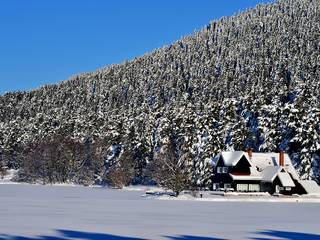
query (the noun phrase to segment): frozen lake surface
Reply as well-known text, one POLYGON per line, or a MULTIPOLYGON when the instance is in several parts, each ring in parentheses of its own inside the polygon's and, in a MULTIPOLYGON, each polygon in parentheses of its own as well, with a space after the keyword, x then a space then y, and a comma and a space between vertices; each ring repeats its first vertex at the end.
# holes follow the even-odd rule
POLYGON ((223 239, 320 239, 320 203, 278 203, 256 202, 213 202, 191 201, 167 201, 143 198, 143 191, 136 191, 116 190, 101 188, 26 185, 2 184, 0 188, 0 239, 39 240, 82 239, 92 240, 113 239, 174 239, 199 240, 223 239))

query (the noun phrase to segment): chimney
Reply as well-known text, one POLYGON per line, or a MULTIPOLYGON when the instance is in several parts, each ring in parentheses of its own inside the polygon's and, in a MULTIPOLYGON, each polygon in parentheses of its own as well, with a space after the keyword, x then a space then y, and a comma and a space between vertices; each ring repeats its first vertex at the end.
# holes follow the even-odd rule
POLYGON ((252 158, 252 150, 253 149, 249 148, 248 147, 247 151, 250 161, 252 158))
POLYGON ((279 156, 279 166, 285 167, 283 166, 285 166, 284 161, 284 151, 280 151, 279 156))

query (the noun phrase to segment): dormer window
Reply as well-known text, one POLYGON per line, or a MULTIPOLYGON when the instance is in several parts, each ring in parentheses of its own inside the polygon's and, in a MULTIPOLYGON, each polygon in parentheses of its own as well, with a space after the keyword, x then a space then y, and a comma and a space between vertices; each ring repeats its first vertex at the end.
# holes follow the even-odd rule
POLYGON ((228 173, 228 167, 217 167, 217 173, 228 173))

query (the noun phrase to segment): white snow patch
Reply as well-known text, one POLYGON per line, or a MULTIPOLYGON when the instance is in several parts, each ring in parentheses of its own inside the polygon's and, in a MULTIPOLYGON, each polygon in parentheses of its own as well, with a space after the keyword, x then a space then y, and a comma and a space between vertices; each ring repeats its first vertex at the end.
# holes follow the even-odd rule
POLYGON ((165 191, 162 188, 155 186, 136 185, 129 185, 131 186, 123 187, 122 190, 131 191, 137 191, 152 192, 156 192, 165 191))
POLYGON ((280 202, 289 203, 320 203, 320 196, 316 195, 306 195, 298 196, 300 195, 290 196, 286 196, 282 195, 276 196, 272 196, 268 193, 228 193, 221 195, 216 194, 212 195, 207 193, 203 193, 201 198, 198 193, 196 198, 191 195, 187 194, 182 194, 177 197, 165 195, 157 196, 153 198, 160 200, 186 201, 194 201, 217 202, 269 202, 282 203, 280 202))
POLYGON ((2 177, 0 177, 0 184, 16 184, 18 183, 12 182, 12 181, 17 174, 18 172, 19 171, 14 169, 11 169, 7 170, 5 175, 2 177))

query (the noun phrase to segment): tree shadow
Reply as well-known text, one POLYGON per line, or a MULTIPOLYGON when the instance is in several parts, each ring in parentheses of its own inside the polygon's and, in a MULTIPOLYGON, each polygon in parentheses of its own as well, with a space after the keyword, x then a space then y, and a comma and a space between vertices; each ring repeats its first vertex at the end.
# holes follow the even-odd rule
MULTIPOLYGON (((67 230, 56 230, 57 234, 56 235, 58 236, 47 236, 27 237, 19 236, 5 235, 1 235, 0 233, 0 240, 68 240, 72 239, 91 240, 143 240, 143 238, 138 238, 121 236, 102 233, 87 232, 67 230)), ((220 238, 208 237, 192 236, 186 235, 182 235, 180 236, 164 236, 164 238, 166 238, 170 240, 224 240, 220 238)))
POLYGON ((193 236, 187 235, 183 235, 181 236, 165 236, 165 238, 168 238, 170 240, 224 240, 226 239, 211 237, 207 237, 193 236))
POLYGON ((80 231, 64 230, 57 230, 57 235, 59 236, 46 236, 28 237, 18 236, 4 235, 0 235, 0 240, 68 240, 73 239, 92 240, 140 240, 143 238, 138 238, 121 236, 102 233, 84 232, 80 231))
POLYGON ((114 235, 102 233, 97 233, 85 232, 66 230, 56 230, 65 237, 73 239, 77 239, 96 240, 102 240, 106 239, 115 240, 139 240, 142 238, 137 238, 121 236, 114 235))
MULTIPOLYGON (((78 240, 76 239, 87 240, 143 240, 143 238, 138 238, 122 236, 115 235, 103 233, 85 232, 80 231, 64 230, 57 230, 57 236, 44 236, 30 237, 7 235, 0 235, 0 240, 68 240, 73 239, 78 240)), ((266 240, 271 238, 269 237, 276 237, 283 240, 320 240, 320 235, 314 234, 293 232, 270 230, 265 230, 263 231, 254 232, 253 234, 262 235, 261 237, 253 238, 247 238, 254 240, 266 240)), ((208 237, 195 236, 187 235, 183 235, 179 236, 163 236, 170 240, 223 240, 222 238, 208 237)))
POLYGON ((282 239, 283 240, 320 240, 320 235, 316 234, 312 234, 295 232, 280 231, 272 230, 267 230, 263 231, 255 232, 255 234, 262 235, 266 236, 264 237, 252 238, 250 239, 257 240, 264 240, 271 239, 268 237, 277 237, 282 239))

